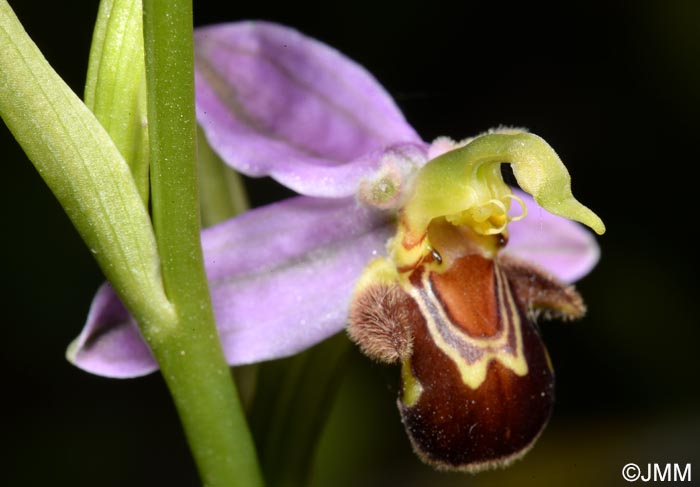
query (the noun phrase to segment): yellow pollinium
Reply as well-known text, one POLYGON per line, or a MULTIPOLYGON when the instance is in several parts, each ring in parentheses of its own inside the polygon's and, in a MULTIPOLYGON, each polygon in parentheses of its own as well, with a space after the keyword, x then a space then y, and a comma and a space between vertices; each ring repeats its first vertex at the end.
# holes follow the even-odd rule
POLYGON ((571 191, 570 175, 554 150, 541 138, 533 134, 516 132, 487 134, 476 138, 466 145, 443 154, 427 163, 416 175, 414 190, 402 210, 398 232, 392 244, 392 258, 399 269, 407 269, 417 265, 430 250, 427 232, 430 221, 442 217, 455 226, 466 226, 479 235, 492 235, 505 232, 508 223, 524 216, 514 218, 508 216, 511 200, 517 199, 502 178, 500 163, 510 163, 517 181, 522 189, 532 195, 539 205, 549 212, 585 224, 599 234, 605 233, 605 226, 598 216, 575 199, 571 191))

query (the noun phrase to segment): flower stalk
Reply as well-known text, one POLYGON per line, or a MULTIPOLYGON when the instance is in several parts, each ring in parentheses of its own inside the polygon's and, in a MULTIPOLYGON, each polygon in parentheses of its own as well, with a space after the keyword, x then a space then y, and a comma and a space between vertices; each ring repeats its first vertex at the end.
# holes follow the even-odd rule
POLYGON ((262 484, 254 447, 233 382, 219 343, 202 259, 196 181, 196 130, 194 112, 194 91, 191 1, 187 0, 162 1, 146 0, 144 4, 144 20, 153 220, 161 260, 164 285, 168 296, 177 311, 175 327, 143 331, 159 363, 178 410, 204 486, 254 486, 262 484))

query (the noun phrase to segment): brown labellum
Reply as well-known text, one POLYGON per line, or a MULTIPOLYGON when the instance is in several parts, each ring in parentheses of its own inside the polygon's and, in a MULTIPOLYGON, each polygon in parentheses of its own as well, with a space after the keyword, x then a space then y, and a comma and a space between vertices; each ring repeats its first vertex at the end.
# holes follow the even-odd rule
POLYGON ((506 254, 501 254, 498 259, 498 264, 506 274, 518 299, 532 318, 571 320, 583 317, 586 312, 586 307, 581 296, 573 286, 565 284, 544 270, 528 263, 506 254))
POLYGON ((545 314, 568 318, 579 317, 585 310, 579 295, 571 287, 559 282, 543 271, 511 258, 490 259, 476 252, 450 259, 447 269, 441 259, 429 258, 410 272, 406 285, 372 283, 357 294, 351 308, 349 334, 366 355, 384 362, 402 362, 402 389, 398 404, 406 428, 416 453, 425 461, 439 468, 474 472, 508 464, 526 453, 542 431, 551 414, 554 398, 554 377, 548 355, 532 320, 544 310, 545 314))
POLYGON ((413 351, 409 364, 411 377, 420 387, 420 393, 409 402, 405 395, 399 401, 399 409, 415 450, 427 462, 442 468, 476 471, 507 464, 525 453, 541 433, 551 413, 554 395, 554 378, 545 349, 535 327, 518 304, 507 278, 493 261, 474 254, 457 260, 446 272, 440 274, 423 269, 417 270, 411 277, 419 307, 431 312, 414 323, 413 351))

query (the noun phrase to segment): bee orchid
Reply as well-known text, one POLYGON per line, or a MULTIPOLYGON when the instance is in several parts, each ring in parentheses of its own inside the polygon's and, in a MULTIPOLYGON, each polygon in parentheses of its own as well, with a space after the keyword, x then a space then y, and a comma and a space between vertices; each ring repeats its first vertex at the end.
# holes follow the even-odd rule
MULTIPOLYGON (((286 357, 305 349, 344 329, 366 355, 378 361, 400 364, 402 384, 398 405, 413 447, 422 459, 439 467, 474 471, 511 462, 529 448, 543 429, 552 410, 554 381, 551 364, 535 323, 538 317, 572 319, 585 313, 583 301, 570 284, 591 270, 600 256, 594 237, 575 220, 603 234, 602 220, 572 197, 569 176, 554 150, 540 138, 521 129, 500 128, 458 143, 444 137, 426 144, 407 122, 390 96, 367 71, 332 48, 288 28, 266 22, 245 22, 201 28, 195 31, 197 118, 211 146, 228 165, 249 176, 269 176, 301 195, 257 209, 202 231, 202 246, 219 333, 229 365, 239 365, 286 357), (502 180, 500 163, 510 163, 521 190, 511 188, 502 180)), ((68 358, 83 370, 110 377, 133 377, 151 373, 158 367, 132 318, 107 283, 95 295, 83 332, 69 348, 68 358)))

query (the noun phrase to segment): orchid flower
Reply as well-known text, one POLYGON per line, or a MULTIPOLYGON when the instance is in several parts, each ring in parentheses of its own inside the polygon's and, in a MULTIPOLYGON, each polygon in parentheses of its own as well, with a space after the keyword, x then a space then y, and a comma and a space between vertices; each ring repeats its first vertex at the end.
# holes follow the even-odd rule
MULTIPOLYGON (((595 214, 572 198, 568 173, 554 151, 540 138, 521 129, 500 128, 458 143, 444 137, 426 144, 409 124, 383 87, 363 68, 330 47, 286 27, 264 22, 245 22, 201 28, 195 32, 197 118, 210 144, 226 163, 248 176, 269 176, 301 195, 253 210, 203 231, 202 245, 219 333, 229 365, 247 364, 293 355, 347 328, 350 336, 368 356, 383 362, 401 364, 402 387, 398 406, 415 450, 425 461, 439 466, 473 471, 506 463, 522 455, 542 431, 552 410, 554 373, 534 322, 539 317, 578 318, 586 308, 571 284, 592 269, 600 255, 594 237, 573 219, 603 234, 604 226, 595 214), (511 163, 521 190, 508 188, 500 175, 500 162, 511 163)), ((148 374, 158 367, 137 326, 108 283, 103 285, 93 300, 84 330, 69 348, 68 357, 78 367, 99 375, 124 378, 148 374)))

